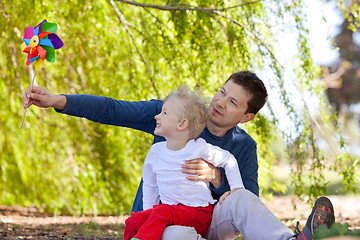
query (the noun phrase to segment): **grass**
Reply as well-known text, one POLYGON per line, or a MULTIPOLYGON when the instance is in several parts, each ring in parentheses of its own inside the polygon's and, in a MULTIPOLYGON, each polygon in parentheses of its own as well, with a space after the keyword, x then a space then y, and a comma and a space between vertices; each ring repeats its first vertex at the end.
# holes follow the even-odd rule
POLYGON ((79 228, 83 236, 87 238, 94 237, 98 238, 105 237, 114 237, 123 239, 122 238, 123 234, 124 226, 120 224, 113 224, 110 226, 106 225, 102 225, 94 222, 90 222, 86 224, 80 224, 79 228))

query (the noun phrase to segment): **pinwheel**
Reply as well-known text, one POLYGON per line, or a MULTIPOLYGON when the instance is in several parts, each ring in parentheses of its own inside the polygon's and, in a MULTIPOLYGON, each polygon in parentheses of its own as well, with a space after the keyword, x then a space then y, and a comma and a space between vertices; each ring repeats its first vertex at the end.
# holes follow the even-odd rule
POLYGON ((37 70, 41 69, 43 62, 45 59, 50 62, 55 62, 55 50, 59 49, 63 46, 63 42, 61 40, 56 34, 57 28, 57 23, 51 23, 46 21, 48 20, 44 20, 34 28, 32 27, 26 27, 24 37, 23 39, 26 45, 26 46, 23 52, 28 54, 26 65, 29 65, 36 60, 38 60, 35 64, 37 70))
MULTIPOLYGON (((31 84, 30 89, 31 93, 33 86, 37 70, 39 70, 43 67, 43 63, 45 59, 50 62, 55 62, 55 50, 60 48, 64 45, 60 38, 56 35, 57 27, 58 27, 56 23, 51 23, 44 20, 38 24, 35 28, 31 27, 26 27, 24 35, 23 40, 25 44, 23 52, 28 54, 27 59, 26 65, 30 65, 31 63, 35 61, 35 72, 31 84)), ((25 117, 26 113, 26 109, 25 109, 23 117, 20 128, 21 130, 25 117)))

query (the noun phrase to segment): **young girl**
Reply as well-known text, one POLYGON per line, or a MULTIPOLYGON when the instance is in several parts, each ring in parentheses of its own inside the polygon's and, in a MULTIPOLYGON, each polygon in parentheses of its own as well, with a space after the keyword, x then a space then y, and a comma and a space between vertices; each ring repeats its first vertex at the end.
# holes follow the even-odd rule
POLYGON ((167 141, 157 143, 152 146, 145 160, 142 173, 143 179, 143 205, 144 211, 132 214, 126 221, 124 240, 134 239, 149 240, 160 240, 165 227, 169 225, 180 225, 194 227, 197 232, 204 237, 210 224, 214 201, 207 182, 201 181, 191 181, 186 179, 186 174, 182 173, 182 165, 187 160, 203 158, 214 166, 224 168, 231 191, 225 192, 219 200, 220 205, 230 193, 244 187, 236 160, 232 154, 220 148, 207 143, 203 139, 198 137, 205 127, 209 118, 207 102, 199 92, 194 92, 184 85, 180 85, 177 91, 172 91, 164 100, 161 113, 155 116, 156 123, 155 134, 164 137, 167 141))

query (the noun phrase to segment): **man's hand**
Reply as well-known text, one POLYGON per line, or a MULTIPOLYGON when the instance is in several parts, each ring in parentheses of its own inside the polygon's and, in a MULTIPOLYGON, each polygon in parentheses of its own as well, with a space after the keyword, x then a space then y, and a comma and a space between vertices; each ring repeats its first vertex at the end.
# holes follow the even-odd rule
POLYGON ((206 161, 202 159, 198 158, 200 159, 187 160, 183 166, 182 164, 182 171, 183 173, 192 175, 194 176, 188 176, 187 179, 193 181, 204 181, 212 183, 215 188, 217 188, 221 185, 222 179, 222 177, 220 171, 215 167, 206 161))
POLYGON ((65 108, 66 104, 66 97, 62 95, 56 95, 52 94, 45 89, 41 87, 37 86, 33 86, 31 93, 30 90, 30 86, 28 86, 24 94, 23 107, 25 109, 33 105, 44 108, 54 107, 55 108, 62 110, 65 108))
POLYGON ((220 198, 218 203, 219 203, 220 206, 226 198, 227 197, 232 193, 240 189, 244 189, 242 188, 236 188, 230 191, 225 192, 220 198))

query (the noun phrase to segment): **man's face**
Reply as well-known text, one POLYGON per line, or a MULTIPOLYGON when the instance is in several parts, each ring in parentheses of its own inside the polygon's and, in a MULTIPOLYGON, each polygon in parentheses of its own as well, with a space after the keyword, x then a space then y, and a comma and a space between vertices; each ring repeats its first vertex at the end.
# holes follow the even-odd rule
POLYGON ((181 108, 182 107, 181 102, 179 99, 175 98, 170 98, 163 104, 161 113, 155 116, 156 123, 156 127, 154 131, 155 134, 161 136, 166 137, 164 138, 170 137, 174 134, 176 134, 180 121, 178 112, 181 108))
POLYGON ((235 83, 230 79, 214 96, 211 103, 210 122, 216 126, 216 127, 225 129, 226 131, 235 126, 239 123, 244 123, 249 121, 254 118, 254 114, 250 113, 246 113, 248 107, 247 103, 252 96, 244 90, 243 87, 235 83))

